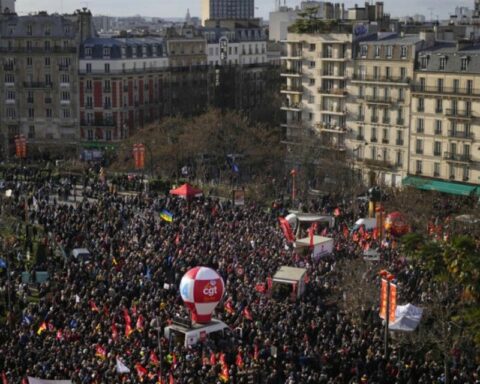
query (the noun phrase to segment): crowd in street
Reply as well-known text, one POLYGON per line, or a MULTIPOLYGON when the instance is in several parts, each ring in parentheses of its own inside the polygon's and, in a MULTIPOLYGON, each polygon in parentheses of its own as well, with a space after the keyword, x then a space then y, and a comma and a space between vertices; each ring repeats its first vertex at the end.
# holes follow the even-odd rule
MULTIPOLYGON (((392 343, 389 355, 384 356, 383 327, 378 315, 378 305, 365 309, 362 323, 354 322, 350 313, 329 299, 337 288, 339 261, 361 258, 365 247, 345 232, 345 225, 351 225, 351 213, 343 206, 334 227, 318 230, 335 239, 335 253, 318 261, 298 252, 286 242, 277 222, 277 211, 250 204, 237 208, 229 202, 207 197, 187 201, 183 199, 142 193, 126 197, 112 192, 100 183, 89 183, 94 199, 79 198, 75 204, 66 204, 49 196, 69 184, 56 184, 44 179, 36 183, 15 185, 8 212, 46 230, 44 244, 48 250, 60 246, 65 252, 66 258, 50 253, 46 260, 40 261, 32 268, 48 272, 49 278, 45 283, 29 285, 21 281, 22 261, 6 249, 2 256, 12 265, 10 283, 4 270, 0 272, 0 282, 3 294, 10 293, 13 310, 0 328, 0 374, 5 383, 20 383, 28 376, 50 379, 69 379, 76 383, 176 383, 180 384, 253 383, 283 384, 350 383, 440 383, 444 381, 442 360, 428 354, 415 354, 415 348, 392 343), (183 316, 186 311, 177 288, 186 270, 199 265, 211 267, 221 275, 225 282, 226 294, 214 316, 230 326, 231 330, 223 339, 206 341, 189 348, 163 337, 163 330, 177 316, 183 316), (306 292, 297 300, 280 300, 255 288, 269 281, 282 264, 307 268, 306 292), (86 259, 70 257, 70 250, 80 247, 88 249, 92 256, 86 259), (163 221, 158 214, 165 209, 173 214, 173 222, 163 221), (117 373, 118 360, 129 369, 131 373, 117 373), (228 301, 234 310, 224 308, 228 301)), ((388 255, 389 268, 399 279, 400 301, 410 301, 419 304, 428 299, 428 279, 418 274, 398 252, 386 246, 381 252, 383 259, 388 255)), ((480 383, 480 367, 457 350, 452 355, 452 383, 480 383)), ((330 215, 338 205, 328 198, 316 203, 318 211, 330 215)), ((363 278, 375 286, 380 283, 374 264, 363 278)), ((372 238, 368 241, 376 248, 381 242, 372 238)))

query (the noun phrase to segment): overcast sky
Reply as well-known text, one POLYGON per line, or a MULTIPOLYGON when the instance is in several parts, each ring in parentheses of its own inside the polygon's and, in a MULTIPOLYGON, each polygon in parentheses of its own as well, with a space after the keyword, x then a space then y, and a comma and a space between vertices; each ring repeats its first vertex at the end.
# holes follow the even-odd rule
MULTIPOLYGON (((16 0, 17 13, 22 14, 44 10, 51 12, 66 12, 70 13, 79 8, 88 6, 94 14, 103 14, 117 16, 137 15, 163 17, 183 17, 189 7, 192 16, 200 16, 200 0, 89 0, 16 0)), ((466 6, 473 8, 474 0, 384 0, 385 12, 398 16, 418 14, 424 14, 429 20, 432 11, 434 17, 445 18, 454 11, 455 6, 466 6)), ((268 18, 268 13, 274 8, 275 0, 255 0, 256 6, 256 16, 268 18)), ((347 0, 343 2, 349 8, 356 3, 361 4, 365 2, 364 0, 347 0)), ((294 6, 299 4, 301 0, 287 0, 287 5, 294 6)))

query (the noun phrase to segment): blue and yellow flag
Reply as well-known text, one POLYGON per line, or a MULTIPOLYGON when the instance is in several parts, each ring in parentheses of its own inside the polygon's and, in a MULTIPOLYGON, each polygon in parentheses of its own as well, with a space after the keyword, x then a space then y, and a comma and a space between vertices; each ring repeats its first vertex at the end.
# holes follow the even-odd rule
POLYGON ((160 218, 167 222, 172 222, 173 220, 173 214, 169 211, 165 209, 163 209, 160 213, 160 218))

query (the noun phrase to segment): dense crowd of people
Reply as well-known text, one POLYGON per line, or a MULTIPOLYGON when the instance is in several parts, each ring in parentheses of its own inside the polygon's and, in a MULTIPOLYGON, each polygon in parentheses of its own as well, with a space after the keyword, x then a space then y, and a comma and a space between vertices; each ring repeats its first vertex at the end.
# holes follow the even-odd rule
MULTIPOLYGON (((442 361, 428 355, 419 356, 404 346, 392 345, 388 356, 384 356, 383 329, 377 306, 366 308, 361 326, 352 320, 352 315, 327 298, 337 289, 339 260, 354 260, 362 257, 364 246, 344 230, 352 215, 343 207, 334 227, 316 230, 336 239, 333 255, 314 261, 308 253, 300 253, 287 243, 278 225, 276 209, 268 211, 257 205, 236 207, 227 201, 204 197, 190 201, 166 196, 142 194, 123 196, 98 183, 87 183, 93 198, 84 197, 68 204, 51 196, 72 188, 69 182, 53 183, 46 177, 35 182, 14 184, 8 212, 45 230, 43 242, 47 249, 62 248, 66 257, 50 252, 46 260, 38 260, 32 269, 48 272, 48 280, 40 284, 21 282, 25 258, 4 247, 3 257, 11 264, 9 280, 4 269, 0 276, 3 295, 9 295, 12 309, 0 329, 0 373, 5 383, 20 383, 28 376, 50 379, 69 379, 76 383, 142 383, 215 384, 220 382, 281 384, 320 383, 442 383, 445 379, 442 361), (214 315, 232 329, 223 338, 209 339, 190 347, 165 338, 163 330, 177 316, 183 316, 186 311, 177 288, 186 270, 199 265, 212 267, 225 281, 226 295, 214 315), (305 294, 296 300, 276 297, 267 290, 258 290, 258 286, 268 287, 268 281, 282 265, 305 267, 308 275, 305 294), (75 248, 87 248, 92 256, 86 258, 73 258, 69 252, 75 248), (158 214, 165 209, 173 214, 173 222, 163 221, 158 214), (119 360, 130 372, 118 373, 119 360)), ((421 294, 430 282, 420 275, 387 243, 381 253, 383 259, 388 253, 389 269, 399 278, 400 297, 420 304, 429 297, 421 294)), ((480 383, 480 367, 457 351, 453 357, 452 380, 456 383, 480 383)), ((316 203, 319 212, 330 215, 338 205, 331 198, 316 203)), ((370 283, 379 285, 375 266, 363 278, 370 283)), ((380 247, 380 240, 371 238, 368 243, 380 247)))

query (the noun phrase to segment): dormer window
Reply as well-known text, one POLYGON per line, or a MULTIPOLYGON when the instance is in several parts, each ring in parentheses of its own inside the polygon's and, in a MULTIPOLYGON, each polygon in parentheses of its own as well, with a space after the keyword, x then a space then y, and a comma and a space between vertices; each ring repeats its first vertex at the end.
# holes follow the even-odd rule
POLYGON ((33 33, 33 28, 31 24, 28 24, 27 27, 27 35, 31 36, 33 33))
POLYGON ((460 70, 463 71, 467 71, 468 67, 469 58, 467 57, 462 57, 461 60, 461 66, 460 70))
POLYGON ((439 70, 445 70, 447 61, 447 58, 445 57, 440 57, 439 66, 439 70))
POLYGON ((126 56, 126 47, 121 47, 121 52, 122 58, 125 58, 126 56))
POLYGON ((50 36, 51 32, 51 29, 50 25, 45 25, 44 30, 45 36, 50 36))
POLYGON ((420 63, 421 69, 427 69, 429 60, 429 57, 427 56, 422 56, 420 59, 420 63))
POLYGON ((103 56, 105 57, 109 57, 110 55, 110 47, 104 47, 103 50, 103 56))
POLYGON ((70 32, 70 26, 65 26, 64 28, 64 32, 65 34, 69 34, 70 32))
POLYGON ((361 51, 360 53, 361 57, 365 57, 367 56, 368 48, 366 45, 362 45, 361 47, 361 51))
POLYGON ((90 57, 92 56, 92 48, 90 47, 86 47, 85 50, 85 56, 90 57))

